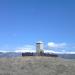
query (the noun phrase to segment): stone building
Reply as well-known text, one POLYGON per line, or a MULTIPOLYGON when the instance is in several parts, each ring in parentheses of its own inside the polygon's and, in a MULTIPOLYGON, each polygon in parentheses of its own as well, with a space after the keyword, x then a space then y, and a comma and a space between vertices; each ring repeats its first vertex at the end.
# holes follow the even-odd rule
POLYGON ((44 52, 44 43, 42 41, 38 41, 37 43, 36 41, 36 53, 39 54, 41 53, 39 52, 44 52))

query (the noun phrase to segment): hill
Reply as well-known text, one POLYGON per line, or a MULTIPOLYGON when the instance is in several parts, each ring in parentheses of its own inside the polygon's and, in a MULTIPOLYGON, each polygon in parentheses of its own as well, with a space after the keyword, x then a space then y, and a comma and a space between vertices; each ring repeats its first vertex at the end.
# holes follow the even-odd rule
POLYGON ((0 75, 75 75, 75 61, 73 60, 69 60, 60 58, 56 57, 58 58, 51 57, 47 57, 33 56, 30 57, 26 56, 27 57, 22 57, 8 58, 0 58, 0 75))

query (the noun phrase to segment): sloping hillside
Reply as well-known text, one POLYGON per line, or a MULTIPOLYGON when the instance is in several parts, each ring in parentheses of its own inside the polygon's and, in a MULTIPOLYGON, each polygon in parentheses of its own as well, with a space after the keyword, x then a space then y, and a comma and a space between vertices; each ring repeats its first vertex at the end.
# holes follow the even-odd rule
POLYGON ((37 57, 33 56, 35 57, 23 57, 9 58, 0 58, 0 75, 75 75, 75 61, 71 60, 67 60, 59 58, 49 57, 37 57))

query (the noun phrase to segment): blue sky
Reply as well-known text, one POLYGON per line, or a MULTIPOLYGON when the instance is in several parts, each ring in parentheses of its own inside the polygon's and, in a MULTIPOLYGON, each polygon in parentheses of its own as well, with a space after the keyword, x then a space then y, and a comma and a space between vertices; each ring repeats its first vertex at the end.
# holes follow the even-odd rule
POLYGON ((35 42, 39 40, 44 41, 46 46, 48 42, 52 42, 57 44, 60 43, 60 44, 62 43, 66 43, 68 46, 64 49, 68 50, 72 50, 73 52, 75 49, 75 1, 73 0, 0 0, 0 50, 10 50, 10 51, 14 50, 19 47, 22 47, 26 45, 35 45, 35 42))

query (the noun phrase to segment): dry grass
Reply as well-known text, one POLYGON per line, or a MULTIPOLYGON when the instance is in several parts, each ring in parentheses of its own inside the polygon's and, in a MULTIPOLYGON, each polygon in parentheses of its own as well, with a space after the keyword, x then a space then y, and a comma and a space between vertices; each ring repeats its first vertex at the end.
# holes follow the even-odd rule
POLYGON ((23 57, 9 58, 0 58, 0 75, 75 75, 75 61, 69 60, 65 60, 60 58, 48 57, 41 57, 37 56, 39 57, 36 56, 32 57, 34 56, 30 57, 29 56, 27 57, 23 57))

